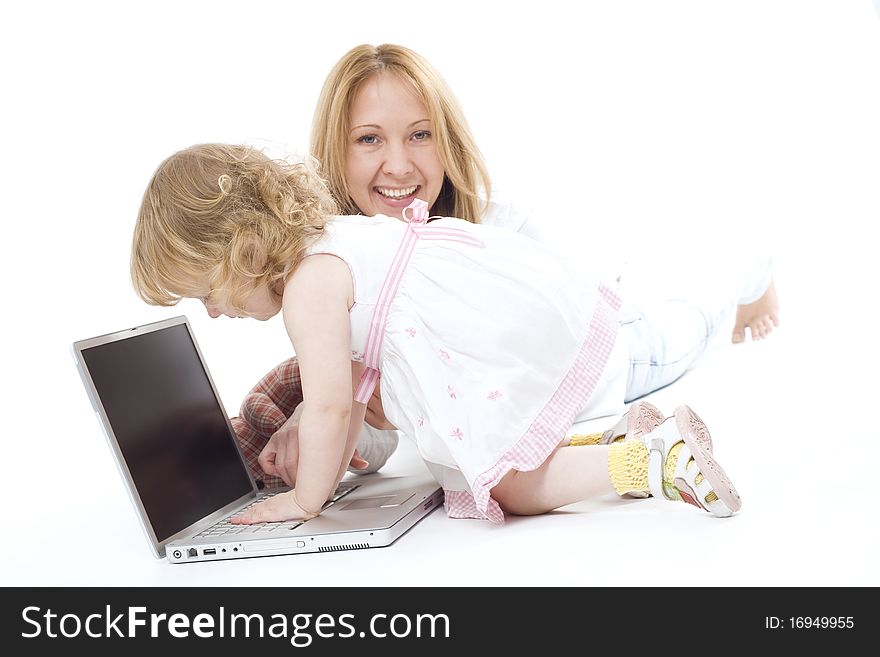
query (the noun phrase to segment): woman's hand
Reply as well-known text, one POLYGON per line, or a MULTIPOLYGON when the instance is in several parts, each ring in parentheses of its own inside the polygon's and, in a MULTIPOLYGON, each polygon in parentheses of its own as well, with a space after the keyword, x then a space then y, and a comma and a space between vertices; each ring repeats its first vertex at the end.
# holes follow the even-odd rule
MULTIPOLYGON (((300 417, 303 409, 303 402, 297 406, 292 415, 270 439, 258 457, 258 464, 267 475, 277 475, 290 487, 295 487, 299 455, 299 441, 298 430, 300 417)), ((357 469, 366 469, 370 464, 355 451, 350 463, 351 467, 357 469)), ((379 407, 381 411, 381 401, 379 407)))
POLYGON ((299 441, 298 432, 299 422, 304 406, 301 402, 282 427, 272 435, 258 457, 258 463, 266 474, 279 476, 287 485, 293 487, 295 483, 299 457, 299 441))
POLYGON ((367 404, 366 415, 365 419, 368 424, 377 429, 386 430, 394 430, 397 428, 387 420, 383 409, 380 391, 380 386, 376 385, 370 399, 367 404))

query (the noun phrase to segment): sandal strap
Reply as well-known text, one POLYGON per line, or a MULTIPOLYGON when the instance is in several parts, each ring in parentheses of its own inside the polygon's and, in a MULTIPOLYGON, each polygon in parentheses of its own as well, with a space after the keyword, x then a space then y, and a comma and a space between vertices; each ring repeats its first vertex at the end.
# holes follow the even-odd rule
POLYGON ((648 468, 648 482, 650 490, 653 496, 672 500, 678 499, 676 493, 669 489, 669 482, 664 483, 664 473, 666 460, 671 446, 681 441, 674 417, 670 417, 653 430, 644 436, 644 443, 649 451, 648 468))
POLYGON ((610 444, 620 437, 633 438, 640 438, 665 420, 664 415, 653 405, 645 401, 639 401, 632 404, 613 426, 602 434, 601 444, 610 444))
POLYGON ((623 414, 611 428, 603 432, 599 440, 599 444, 605 445, 610 444, 617 438, 621 436, 625 436, 627 431, 628 412, 623 414))

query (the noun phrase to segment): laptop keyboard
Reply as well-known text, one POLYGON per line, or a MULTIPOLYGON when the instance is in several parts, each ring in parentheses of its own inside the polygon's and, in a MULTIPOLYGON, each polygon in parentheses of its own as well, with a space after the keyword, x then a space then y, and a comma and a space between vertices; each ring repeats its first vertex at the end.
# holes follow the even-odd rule
MULTIPOLYGON (((285 531, 291 530, 301 525, 304 521, 298 520, 279 522, 267 522, 248 525, 233 524, 229 522, 230 516, 210 527, 197 535, 197 537, 213 537, 240 534, 249 534, 274 532, 279 534, 285 531)), ((342 482, 323 506, 324 510, 329 506, 358 488, 359 484, 348 481, 342 482)), ((238 515, 254 505, 272 497, 281 491, 270 491, 262 492, 251 504, 232 515, 238 515)))

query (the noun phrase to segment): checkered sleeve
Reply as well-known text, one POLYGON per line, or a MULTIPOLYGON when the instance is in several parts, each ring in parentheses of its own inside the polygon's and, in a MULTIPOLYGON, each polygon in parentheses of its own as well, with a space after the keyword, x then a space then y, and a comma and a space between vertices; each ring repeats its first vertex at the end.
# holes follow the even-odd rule
POLYGON ((246 396, 242 404, 239 416, 232 418, 231 422, 248 467, 253 477, 267 488, 285 485, 280 477, 265 475, 258 463, 258 457, 270 438, 284 423, 303 399, 299 369, 295 357, 281 363, 263 377, 246 396))

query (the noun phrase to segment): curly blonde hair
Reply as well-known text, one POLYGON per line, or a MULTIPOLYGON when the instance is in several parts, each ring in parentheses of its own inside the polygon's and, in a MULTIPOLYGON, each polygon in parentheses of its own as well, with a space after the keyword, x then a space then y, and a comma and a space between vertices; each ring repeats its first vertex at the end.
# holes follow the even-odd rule
POLYGON ((160 164, 145 191, 134 231, 131 262, 131 276, 136 293, 149 304, 167 306, 176 304, 181 298, 203 296, 205 282, 235 309, 241 310, 247 296, 262 285, 276 291, 299 262, 311 239, 320 235, 329 215, 337 213, 336 205, 321 179, 305 164, 273 160, 255 148, 244 145, 202 144, 179 151, 160 164))
POLYGON ((363 45, 354 47, 338 61, 325 80, 313 118, 310 149, 312 155, 320 164, 320 171, 343 214, 358 214, 360 210, 351 198, 345 175, 349 131, 351 127, 351 105, 360 87, 377 73, 392 72, 411 89, 427 110, 436 142, 437 154, 446 172, 439 196, 431 209, 432 214, 457 217, 477 224, 489 205, 490 181, 486 165, 461 109, 450 88, 436 69, 418 53, 399 45, 384 44, 379 46, 363 45))

